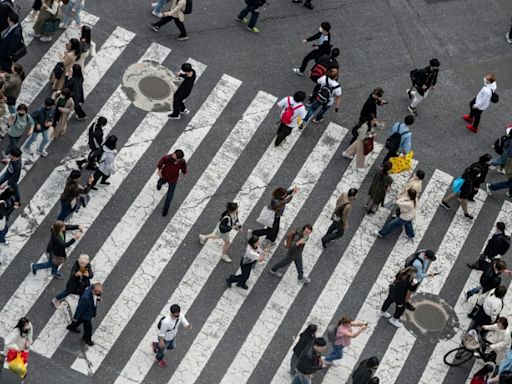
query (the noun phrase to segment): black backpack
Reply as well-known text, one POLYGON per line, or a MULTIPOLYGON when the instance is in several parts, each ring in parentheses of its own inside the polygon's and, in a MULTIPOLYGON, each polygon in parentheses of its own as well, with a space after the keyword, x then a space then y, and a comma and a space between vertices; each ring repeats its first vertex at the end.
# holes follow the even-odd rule
POLYGON ((408 130, 400 133, 400 128, 402 125, 402 123, 399 123, 398 130, 390 136, 388 138, 386 141, 385 146, 386 149, 391 152, 397 152, 400 146, 402 136, 405 134, 411 132, 408 130))
POLYGON ((231 231, 232 227, 232 220, 230 215, 226 212, 224 212, 219 223, 219 229, 221 233, 227 233, 231 231), (223 225, 222 223, 225 218, 228 218, 228 223, 227 225, 223 225))
POLYGON ((423 266, 424 264, 424 263, 422 259, 420 258, 419 257, 420 254, 426 251, 427 250, 420 250, 408 256, 405 262, 404 267, 405 268, 413 266, 413 264, 415 260, 419 260, 423 266))
POLYGON ((322 85, 317 95, 317 100, 321 105, 325 105, 328 104, 332 94, 332 91, 340 87, 340 85, 334 86, 336 87, 331 87, 329 84, 329 79, 327 76, 325 85, 322 85))
POLYGON ((498 155, 499 155, 503 154, 504 150, 505 143, 510 139, 510 136, 506 135, 504 135, 497 139, 493 145, 493 148, 498 155))
POLYGON ((495 92, 494 92, 491 90, 492 95, 491 96, 490 101, 493 103, 498 103, 499 101, 499 95, 495 92))
POLYGON ((183 12, 185 14, 191 14, 192 12, 192 0, 186 0, 186 3, 185 8, 183 12))
POLYGON ((88 162, 91 163, 99 163, 104 152, 103 146, 100 146, 100 148, 90 152, 88 158, 88 162))
POLYGON ((165 316, 163 316, 163 318, 162 316, 158 322, 157 327, 159 329, 161 329, 161 326, 162 322, 165 318, 165 316))

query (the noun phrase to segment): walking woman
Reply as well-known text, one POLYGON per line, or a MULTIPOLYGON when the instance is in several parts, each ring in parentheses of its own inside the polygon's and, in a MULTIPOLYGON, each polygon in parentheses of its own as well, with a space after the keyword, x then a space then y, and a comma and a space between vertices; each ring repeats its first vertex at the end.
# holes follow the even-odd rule
POLYGON ((30 264, 31 272, 35 275, 38 270, 43 269, 51 268, 53 277, 62 279, 63 275, 58 271, 58 267, 64 263, 67 257, 66 248, 70 246, 80 239, 84 228, 80 225, 67 225, 62 221, 58 220, 51 226, 51 236, 47 247, 48 261, 35 264, 33 263, 30 264), (74 231, 79 230, 75 232, 71 240, 66 241, 66 231, 74 231))
POLYGON ((25 316, 19 319, 17 324, 11 332, 6 337, 4 343, 6 352, 9 350, 24 351, 28 351, 33 341, 33 328, 32 324, 25 316))
POLYGON ((382 228, 376 232, 376 235, 381 238, 385 236, 397 228, 405 227, 405 231, 408 238, 412 240, 415 235, 413 225, 413 220, 415 219, 418 202, 417 197, 417 191, 411 188, 407 190, 407 196, 401 196, 396 200, 397 210, 397 216, 382 228))
POLYGON ((70 175, 66 181, 65 187, 60 199, 61 206, 61 210, 56 220, 65 221, 72 212, 77 205, 80 199, 80 195, 84 195, 88 193, 91 189, 93 180, 94 180, 93 175, 89 176, 87 185, 85 187, 81 187, 79 184, 81 176, 81 172, 77 170, 72 170, 70 175))
POLYGON ((117 144, 117 136, 111 134, 106 140, 102 147, 103 153, 100 158, 98 167, 97 167, 93 176, 93 181, 91 185, 91 189, 97 190, 96 185, 99 179, 101 178, 100 184, 106 185, 110 185, 110 182, 107 181, 110 176, 115 173, 116 168, 115 165, 115 159, 117 155, 116 142, 117 144))
POLYGON ((34 32, 34 37, 39 38, 40 41, 44 42, 48 42, 52 41, 53 36, 58 29, 58 25, 47 22, 58 17, 61 10, 60 7, 60 0, 43 0, 40 10, 33 28, 34 32), (52 27, 55 25, 56 28, 52 27))
POLYGON ((266 236, 266 240, 272 245, 274 245, 279 232, 280 219, 284 212, 286 204, 287 204, 292 200, 294 195, 299 191, 299 187, 294 187, 293 189, 287 190, 283 187, 279 187, 273 191, 271 201, 268 207, 270 210, 274 212, 274 219, 272 227, 267 227, 263 229, 260 229, 252 231, 249 228, 247 233, 248 239, 252 236, 258 236, 256 237, 266 236))
POLYGON ((15 202, 15 192, 13 188, 7 187, 0 195, 0 244, 8 245, 8 242, 5 237, 6 237, 9 227, 9 222, 10 216, 15 209, 19 208, 19 203, 15 202))
POLYGON ((229 257, 228 252, 231 242, 230 234, 232 229, 239 231, 242 227, 238 218, 238 204, 230 201, 226 206, 226 210, 222 213, 220 221, 213 232, 207 235, 199 234, 199 241, 201 245, 205 244, 207 240, 222 239, 224 243, 222 249, 221 259, 229 263, 233 260, 229 257))
POLYGON ((393 180, 388 174, 389 170, 393 167, 392 166, 391 162, 387 161, 382 164, 382 166, 379 171, 374 177, 368 193, 369 195, 365 204, 365 207, 367 211, 367 214, 373 214, 378 211, 379 206, 383 205, 385 200, 386 193, 390 191, 393 180))
POLYGON ((96 166, 96 157, 95 155, 100 148, 103 142, 104 133, 103 128, 107 123, 107 118, 100 116, 97 121, 91 124, 88 131, 88 143, 90 150, 90 152, 86 159, 75 160, 79 169, 82 169, 83 165, 87 163, 86 169, 95 170, 96 166))
POLYGON ((311 324, 299 335, 299 340, 293 349, 292 357, 290 363, 290 374, 295 375, 296 373, 296 367, 300 359, 304 353, 309 353, 313 345, 316 335, 317 329, 317 325, 311 324))
POLYGON ((78 120, 85 120, 87 117, 81 105, 84 101, 84 94, 83 85, 84 79, 82 73, 82 67, 78 64, 74 64, 72 68, 72 72, 70 76, 66 77, 65 82, 65 87, 69 89, 71 93, 74 103, 75 118, 78 120))
POLYGON ((3 91, 6 98, 6 104, 9 112, 11 116, 10 119, 10 124, 14 123, 14 116, 16 113, 16 103, 21 91, 22 84, 25 78, 25 74, 21 65, 19 64, 13 64, 11 68, 11 73, 0 73, 0 76, 3 77, 4 84, 3 91))
POLYGON ((251 271, 254 267, 256 262, 261 262, 268 255, 269 250, 267 249, 263 250, 260 248, 259 237, 253 236, 249 239, 245 254, 241 260, 240 264, 241 270, 241 274, 237 275, 230 275, 226 280, 228 288, 231 288, 232 284, 236 282, 236 286, 242 288, 246 290, 249 288, 246 283, 250 275, 251 271))
POLYGON ((478 162, 472 164, 470 167, 480 167, 481 171, 480 175, 476 177, 473 183, 473 187, 468 197, 468 201, 474 202, 474 196, 477 194, 481 184, 484 183, 493 157, 489 154, 484 155, 480 156, 478 162))
POLYGON ((83 72, 85 72, 85 61, 89 56, 94 57, 96 54, 96 45, 91 39, 91 27, 84 25, 81 29, 81 35, 79 40, 80 48, 81 55, 77 62, 81 67, 83 72))
POLYGON ((81 254, 78 259, 73 265, 69 279, 64 290, 58 294, 51 300, 57 310, 61 305, 61 301, 70 294, 75 294, 80 297, 88 286, 90 285, 90 280, 94 277, 90 262, 90 257, 86 254, 81 254))
POLYGON ((365 160, 364 145, 366 139, 374 139, 377 135, 377 128, 382 129, 384 126, 384 124, 379 122, 374 116, 370 116, 368 120, 362 123, 357 130, 356 140, 350 144, 348 148, 342 153, 342 156, 349 159, 353 159, 354 156, 356 156, 356 170, 363 170, 365 165, 364 164, 365 160))
POLYGON ((404 269, 399 272, 390 286, 388 295, 381 308, 381 316, 389 319, 389 323, 398 328, 402 326, 400 319, 405 310, 405 304, 407 293, 413 287, 413 280, 415 277, 417 272, 415 267, 411 266, 404 269), (396 308, 393 316, 387 311, 392 303, 395 303, 396 308))
POLYGON ((336 330, 335 338, 334 342, 332 346, 332 350, 330 354, 325 356, 323 359, 326 364, 332 364, 333 361, 341 359, 343 356, 343 349, 350 346, 352 339, 360 335, 363 331, 367 329, 368 327, 367 323, 351 319, 351 318, 347 316, 343 316, 339 321, 336 330), (352 327, 357 327, 358 329, 354 332, 352 327))
MULTIPOLYGON (((80 45, 77 39, 73 38, 66 44, 64 52, 59 54, 59 61, 62 65, 61 71, 57 71, 54 69, 51 74, 50 79, 52 83, 52 90, 54 91, 61 90, 64 86, 66 78, 70 74, 72 74, 72 70, 74 65, 79 60, 81 55, 80 50, 80 45)), ((70 89, 72 92, 74 91, 70 89)))
POLYGON ((58 94, 55 104, 55 110, 53 124, 54 129, 51 134, 51 139, 54 140, 58 137, 66 135, 67 129, 67 124, 71 116, 72 111, 74 110, 75 104, 70 90, 65 87, 58 94))

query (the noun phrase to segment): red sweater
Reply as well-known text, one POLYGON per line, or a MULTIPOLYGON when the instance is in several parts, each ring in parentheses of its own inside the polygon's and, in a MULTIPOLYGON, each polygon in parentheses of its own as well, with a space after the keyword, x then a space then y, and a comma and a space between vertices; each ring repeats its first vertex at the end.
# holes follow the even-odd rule
POLYGON ((161 172, 163 179, 169 183, 176 184, 181 170, 182 174, 187 174, 186 162, 184 159, 176 160, 176 161, 169 155, 165 155, 159 160, 157 167, 161 172))

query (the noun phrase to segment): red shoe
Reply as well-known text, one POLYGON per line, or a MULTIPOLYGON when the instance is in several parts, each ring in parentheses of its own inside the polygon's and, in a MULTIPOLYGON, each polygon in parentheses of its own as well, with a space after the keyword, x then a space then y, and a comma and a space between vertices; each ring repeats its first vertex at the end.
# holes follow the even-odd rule
POLYGON ((474 133, 477 133, 478 132, 478 128, 476 128, 471 124, 466 124, 466 128, 474 133))
POLYGON ((474 118, 467 114, 464 114, 462 118, 469 123, 472 123, 474 119, 474 118))
POLYGON ((163 360, 159 360, 161 361, 158 361, 158 366, 161 368, 165 368, 167 367, 167 363, 163 360))

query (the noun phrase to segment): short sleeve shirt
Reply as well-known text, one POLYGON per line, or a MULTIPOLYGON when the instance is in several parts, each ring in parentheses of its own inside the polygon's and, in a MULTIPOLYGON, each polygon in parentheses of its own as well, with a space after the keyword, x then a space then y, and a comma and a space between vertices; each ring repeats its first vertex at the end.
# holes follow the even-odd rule
POLYGON ((173 340, 176 336, 179 325, 182 324, 186 327, 188 327, 189 323, 183 314, 180 314, 179 318, 173 319, 170 315, 165 317, 162 321, 160 328, 158 331, 158 337, 164 337, 164 341, 169 341, 173 340))
MULTIPOLYGON (((341 96, 342 94, 342 90, 340 85, 337 81, 330 79, 328 79, 328 87, 329 85, 331 95, 327 104, 327 106, 331 106, 335 103, 334 102, 336 96, 341 96)), ((317 84, 321 87, 326 85, 327 77, 324 75, 317 80, 317 84)))
POLYGON ((284 98, 277 103, 278 106, 281 110, 281 117, 284 112, 289 102, 292 108, 294 108, 301 104, 301 106, 294 110, 294 112, 291 123, 287 125, 292 128, 297 128, 301 124, 307 113, 304 104, 295 102, 292 96, 289 96, 284 98))

